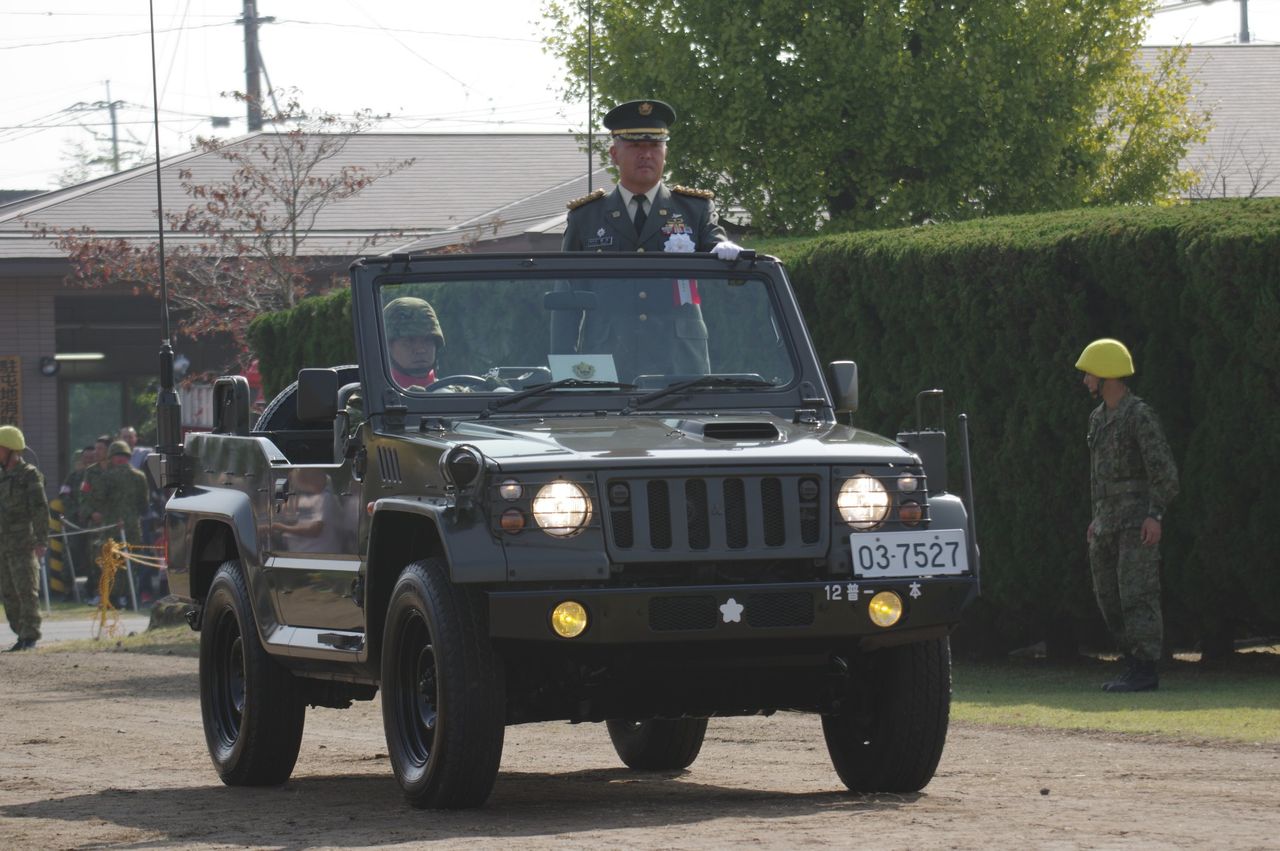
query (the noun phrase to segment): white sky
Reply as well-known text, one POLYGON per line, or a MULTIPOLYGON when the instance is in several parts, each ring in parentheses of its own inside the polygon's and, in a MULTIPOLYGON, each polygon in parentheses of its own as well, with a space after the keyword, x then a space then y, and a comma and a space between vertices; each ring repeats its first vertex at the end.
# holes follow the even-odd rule
MULTIPOLYGON (((260 48, 271 84, 277 88, 297 87, 308 106, 344 114, 363 108, 393 115, 380 129, 391 131, 562 131, 582 129, 585 107, 565 105, 557 93, 563 74, 557 61, 542 52, 541 0, 258 0, 258 14, 278 19, 260 28, 260 48)), ((107 100, 106 81, 110 81, 111 99, 127 103, 118 113, 121 137, 135 136, 153 151, 147 0, 0 0, 0 78, 7 83, 0 95, 0 189, 54 189, 72 141, 93 145, 90 130, 110 135, 106 110, 71 111, 73 106, 107 100)), ((243 6, 241 0, 155 0, 162 153, 167 156, 188 150, 195 134, 234 136, 245 131, 244 109, 218 93, 244 88, 243 28, 235 24, 243 6), (210 116, 231 116, 231 127, 214 131, 210 116)), ((1234 43, 1239 27, 1239 0, 1215 0, 1211 4, 1158 14, 1153 20, 1148 43, 1234 43)), ((1254 41, 1280 42, 1280 0, 1248 0, 1250 28, 1254 41)))

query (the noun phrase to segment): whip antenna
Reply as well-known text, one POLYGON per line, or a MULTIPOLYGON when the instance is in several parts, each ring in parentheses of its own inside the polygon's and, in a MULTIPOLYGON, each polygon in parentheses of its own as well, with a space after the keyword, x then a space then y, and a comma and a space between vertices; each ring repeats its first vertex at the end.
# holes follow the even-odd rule
POLYGON ((155 167, 157 204, 158 266, 161 292, 162 342, 160 353, 160 384, 156 404, 157 426, 157 453, 160 459, 160 472, 155 478, 162 489, 175 486, 180 483, 181 429, 181 403, 174 387, 174 354, 171 334, 168 291, 165 263, 164 229, 164 213, 158 114, 158 99, 154 15, 154 0, 149 0, 152 85, 153 91, 153 124, 155 139, 155 167))

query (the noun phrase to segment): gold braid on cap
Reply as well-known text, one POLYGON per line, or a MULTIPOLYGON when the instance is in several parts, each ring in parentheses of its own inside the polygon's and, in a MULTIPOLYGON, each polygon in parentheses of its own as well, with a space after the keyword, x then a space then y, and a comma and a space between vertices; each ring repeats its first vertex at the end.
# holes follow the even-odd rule
POLYGON ((708 190, 704 190, 687 187, 680 185, 671 186, 671 191, 681 194, 708 200, 713 200, 715 196, 714 192, 708 190))
POLYGON ((607 193, 603 188, 599 188, 588 194, 575 199, 566 204, 567 209, 571 211, 576 209, 586 204, 604 197, 607 193))

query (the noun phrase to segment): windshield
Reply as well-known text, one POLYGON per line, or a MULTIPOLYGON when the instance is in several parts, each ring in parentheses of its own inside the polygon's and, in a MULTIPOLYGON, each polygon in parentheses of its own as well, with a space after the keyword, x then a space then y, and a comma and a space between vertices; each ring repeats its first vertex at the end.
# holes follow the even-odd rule
POLYGON ((461 392, 503 394, 564 381, 546 392, 619 393, 659 389, 710 374, 738 380, 700 383, 699 392, 792 383, 795 363, 765 279, 742 276, 735 278, 676 279, 659 277, 565 280, 474 280, 384 283, 379 287, 384 363, 393 384, 412 395, 461 392))

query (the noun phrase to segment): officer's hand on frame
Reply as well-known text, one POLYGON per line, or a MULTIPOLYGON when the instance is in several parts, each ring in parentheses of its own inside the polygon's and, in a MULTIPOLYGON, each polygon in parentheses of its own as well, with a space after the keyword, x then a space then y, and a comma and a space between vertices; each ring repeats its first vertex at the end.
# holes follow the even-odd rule
POLYGON ((742 250, 740 246, 728 241, 720 242, 713 246, 712 253, 719 259, 729 261, 735 260, 742 250))
POLYGON ((1158 544, 1161 538, 1162 532, 1162 527, 1161 522, 1149 517, 1144 520, 1140 531, 1141 537, 1141 541, 1144 546, 1154 546, 1158 544))

